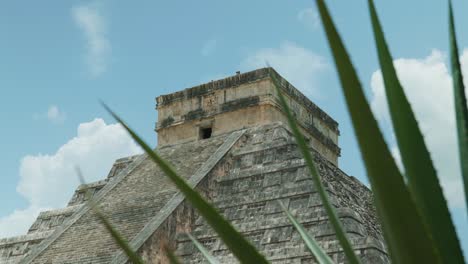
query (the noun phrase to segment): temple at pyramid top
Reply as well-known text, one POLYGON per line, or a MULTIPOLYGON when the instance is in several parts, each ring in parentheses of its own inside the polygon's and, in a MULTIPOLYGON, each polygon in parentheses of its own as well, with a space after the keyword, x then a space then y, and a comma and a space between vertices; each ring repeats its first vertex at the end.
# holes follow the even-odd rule
POLYGON ((306 137, 310 140, 313 147, 328 160, 337 165, 340 154, 340 149, 338 145, 338 138, 339 134, 338 123, 312 102, 297 89, 281 76, 272 68, 262 68, 249 72, 241 73, 219 80, 213 81, 173 93, 157 97, 158 120, 156 127, 159 146, 170 145, 205 139, 214 136, 250 127, 276 122, 288 123, 286 117, 282 109, 281 109, 271 75, 274 74, 281 83, 281 91, 285 96, 306 137))
MULTIPOLYGON (((158 120, 156 127, 158 134, 157 153, 171 165, 189 185, 200 193, 247 239, 272 263, 317 263, 279 204, 282 204, 290 211, 335 263, 346 263, 344 254, 302 155, 286 122, 286 118, 279 104, 272 78, 280 80, 280 90, 286 97, 309 142, 307 146, 313 156, 318 173, 354 250, 364 264, 389 263, 387 250, 374 206, 371 191, 354 177, 346 175, 336 164, 340 151, 337 141, 339 133, 338 124, 272 69, 264 68, 204 84, 157 98, 158 120)), ((146 263, 169 263, 164 248, 172 249, 183 263, 204 263, 204 258, 186 234, 191 234, 221 263, 239 263, 221 239, 198 212, 146 153, 116 160, 108 174, 98 181, 78 186, 66 207, 41 212, 24 235, 0 239, 0 264, 26 264, 63 263, 74 264, 129 263, 127 256, 110 235, 107 229, 86 203, 90 196, 105 217, 146 263)))

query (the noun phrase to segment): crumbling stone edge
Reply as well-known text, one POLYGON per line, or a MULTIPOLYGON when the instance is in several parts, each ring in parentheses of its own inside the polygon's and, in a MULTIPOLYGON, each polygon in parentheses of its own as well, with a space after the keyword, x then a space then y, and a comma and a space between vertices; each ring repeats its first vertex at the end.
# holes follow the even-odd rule
MULTIPOLYGON (((166 204, 150 221, 130 242, 130 247, 135 251, 139 249, 144 243, 159 227, 176 209, 185 199, 185 197, 179 190, 166 204)), ((242 130, 236 131, 229 135, 225 141, 195 173, 188 181, 188 184, 193 188, 195 188, 226 154, 245 132, 247 130, 242 130)), ((111 262, 113 264, 122 263, 127 263, 128 259, 124 252, 121 250, 111 262)))
POLYGON ((0 239, 0 246, 11 244, 19 243, 37 240, 43 239, 49 236, 52 232, 48 230, 46 231, 38 232, 30 234, 21 235, 21 236, 12 237, 4 238, 0 239))
MULTIPOLYGON (((27 254, 19 263, 24 264, 29 264, 37 257, 50 245, 57 239, 71 226, 77 221, 86 213, 91 209, 87 206, 83 206, 80 210, 75 213, 69 220, 65 222, 56 229, 49 237, 45 239, 38 245, 27 254)), ((116 175, 114 179, 109 181, 103 189, 95 196, 94 201, 97 203, 105 196, 116 186, 129 174, 143 162, 147 158, 146 154, 141 155, 133 162, 126 168, 116 175)))

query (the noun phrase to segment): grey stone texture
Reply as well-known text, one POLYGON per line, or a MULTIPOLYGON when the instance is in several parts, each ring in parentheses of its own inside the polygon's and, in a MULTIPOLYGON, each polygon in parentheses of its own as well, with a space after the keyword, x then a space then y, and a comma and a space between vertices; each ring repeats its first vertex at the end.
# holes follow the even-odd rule
POLYGON ((85 191, 89 189, 91 194, 95 196, 109 180, 128 165, 128 164, 136 158, 133 156, 117 160, 114 164, 107 178, 97 182, 79 186, 76 190, 67 207, 59 209, 41 212, 26 234, 21 236, 0 239, 0 263, 17 263, 33 250, 37 250, 40 243, 53 235, 54 231, 59 230, 69 222, 72 217, 77 212, 83 207, 85 199, 85 191))
MULTIPOLYGON (((210 200, 237 229, 247 236, 254 245, 273 263, 314 263, 313 258, 279 206, 280 200, 319 242, 336 263, 345 263, 344 256, 338 243, 320 199, 297 147, 289 131, 281 123, 248 129, 243 143, 232 149, 228 159, 223 160, 214 171, 204 179, 205 193, 209 194, 210 200)), ((315 155, 315 162, 331 200, 336 208, 344 227, 363 263, 389 263, 379 224, 375 216, 370 191, 353 177, 348 176, 312 149, 311 150, 315 155)), ((235 259, 222 242, 200 216, 195 213, 192 233, 223 263, 236 263, 235 259)), ((183 259, 183 263, 200 263, 204 259, 185 235, 181 234, 177 238, 177 252, 183 259)))
MULTIPOLYGON (((213 137, 157 146, 156 151, 165 159, 195 188, 209 201, 242 233, 273 263, 317 263, 279 206, 280 201, 291 211, 336 263, 346 263, 345 257, 293 137, 281 118, 276 122, 237 128, 225 133, 214 133, 213 137)), ((120 159, 115 162, 106 178, 100 181, 79 186, 65 208, 42 212, 25 235, 11 238, 0 239, 0 263, 128 263, 127 258, 86 204, 85 192, 89 191, 102 212, 144 260, 148 263, 168 263, 163 248, 172 248, 184 263, 207 263, 185 234, 192 233, 222 263, 239 263, 216 234, 158 167, 145 154, 120 159)), ((350 239, 355 250, 364 263, 389 263, 380 225, 373 204, 371 191, 356 179, 340 170, 334 161, 324 156, 316 148, 316 139, 310 138, 308 143, 323 183, 350 239)), ((249 96, 222 103, 222 107, 236 111, 249 109, 259 101, 254 97, 249 96)), ((185 97, 203 96, 206 91, 201 85, 199 90, 162 97, 158 103, 165 105, 185 97)), ((297 90, 293 90, 295 100, 302 100, 301 105, 312 105, 297 90)), ((192 113, 191 121, 203 117, 192 113)), ((166 125, 178 129, 169 119, 166 125)), ((258 76, 263 71, 245 76, 258 76)), ((191 127, 186 124, 180 128, 185 130, 191 127)), ((325 118, 324 120, 335 126, 333 122, 325 118)))

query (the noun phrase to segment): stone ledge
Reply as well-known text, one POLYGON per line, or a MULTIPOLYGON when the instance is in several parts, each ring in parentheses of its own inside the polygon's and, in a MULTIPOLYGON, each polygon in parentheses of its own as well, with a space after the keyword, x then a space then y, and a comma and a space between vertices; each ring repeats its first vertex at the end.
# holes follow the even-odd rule
MULTIPOLYGON (((336 145, 331 139, 327 137, 316 128, 312 126, 306 127, 300 123, 299 125, 307 131, 317 140, 338 156, 342 155, 341 154, 341 148, 336 145)), ((291 137, 291 139, 286 142, 290 145, 296 145, 295 140, 292 136, 292 133, 286 125, 280 122, 276 122, 272 124, 274 124, 274 128, 279 127, 283 128, 291 137)), ((242 155, 239 153, 244 153, 248 154, 250 152, 261 151, 263 146, 254 145, 246 150, 239 150, 235 155, 242 155)), ((274 144, 270 147, 263 148, 266 149, 272 148, 276 145, 279 143, 272 143, 274 144)), ((314 151, 319 152, 313 148, 315 147, 309 145, 309 148, 314 151)), ((307 137, 305 141, 310 141, 307 137)), ((287 145, 284 142, 283 144, 287 145)))
MULTIPOLYGON (((160 151, 164 150, 165 149, 176 147, 181 145, 188 144, 196 142, 196 141, 201 142, 199 139, 190 139, 186 140, 180 141, 170 144, 160 145, 158 145, 157 150, 160 151)), ((238 130, 230 131, 225 133, 214 135, 209 139, 214 139, 224 137, 229 134, 231 134, 235 132, 244 130, 244 128, 239 128, 238 130)))
POLYGON ((263 68, 240 74, 235 75, 189 88, 187 88, 181 91, 156 97, 157 107, 168 105, 174 102, 195 97, 198 96, 207 94, 215 90, 227 89, 263 79, 271 78, 269 74, 274 74, 280 81, 281 86, 280 88, 287 94, 301 104, 312 111, 321 120, 330 127, 334 131, 339 135, 338 123, 315 104, 312 102, 303 94, 273 69, 274 68, 263 68))
POLYGON ((162 95, 156 98, 157 107, 167 105, 179 100, 188 99, 198 96, 202 95, 207 94, 215 90, 225 89, 245 84, 266 78, 270 77, 266 68, 256 70, 228 77, 214 81, 184 89, 183 91, 179 91, 171 94, 162 95))
POLYGON ((259 104, 260 100, 259 96, 250 96, 252 97, 248 97, 236 99, 222 104, 221 106, 221 110, 222 112, 238 110, 238 109, 256 105, 259 104))
POLYGON ((68 206, 64 208, 57 209, 46 211, 42 211, 37 218, 37 219, 48 218, 53 216, 57 216, 62 215, 75 213, 77 211, 84 205, 82 204, 76 204, 78 205, 68 206))
POLYGON ((101 187, 107 184, 108 180, 107 179, 103 179, 95 182, 83 184, 80 184, 76 190, 77 192, 83 191, 90 188, 94 188, 101 187))
POLYGON ((126 157, 120 158, 116 160, 115 159, 114 165, 116 165, 122 163, 131 162, 135 161, 138 157, 142 155, 143 154, 138 154, 134 155, 126 157))
POLYGON ((28 242, 33 241, 41 240, 46 238, 50 236, 53 232, 54 231, 43 231, 45 232, 40 232, 18 236, 8 238, 4 238, 0 239, 0 247, 12 244, 28 242))

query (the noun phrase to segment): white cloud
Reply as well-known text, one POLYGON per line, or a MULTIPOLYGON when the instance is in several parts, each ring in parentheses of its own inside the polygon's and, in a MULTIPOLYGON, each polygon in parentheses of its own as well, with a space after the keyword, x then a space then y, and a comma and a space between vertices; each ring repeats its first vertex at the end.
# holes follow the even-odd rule
POLYGON ((201 51, 201 54, 204 56, 208 56, 212 54, 216 49, 217 45, 217 40, 215 39, 211 39, 207 41, 203 44, 201 51))
POLYGON ((79 184, 75 169, 78 165, 89 183, 106 177, 114 161, 118 158, 136 154, 141 152, 139 148, 128 135, 126 131, 118 124, 107 124, 101 119, 96 119, 90 122, 79 124, 77 131, 77 135, 64 144, 54 154, 43 154, 27 155, 21 160, 20 169, 20 180, 17 186, 17 192, 27 199, 29 203, 29 207, 23 210, 17 210, 11 214, 0 219, 0 235, 13 235, 24 234, 33 221, 40 209, 45 208, 57 208, 65 206, 71 197, 75 189, 79 184))
POLYGON ((72 15, 75 22, 82 31, 86 39, 86 47, 87 51, 86 58, 90 73, 94 76, 98 76, 106 71, 108 66, 108 61, 111 50, 111 46, 107 36, 107 28, 105 19, 100 10, 99 5, 95 4, 89 4, 87 5, 83 5, 77 6, 72 9, 72 15))
POLYGON ((297 19, 307 27, 311 29, 317 29, 320 23, 319 15, 318 14, 314 9, 310 8, 307 8, 300 11, 299 12, 297 16, 297 19))
MULTIPOLYGON (((395 60, 394 64, 403 87, 415 113, 429 149, 447 198, 452 209, 465 207, 459 160, 456 133, 456 126, 454 116, 453 91, 451 77, 443 52, 434 49, 429 56, 423 59, 405 58, 395 60)), ((378 119, 387 126, 391 123, 384 90, 381 72, 376 70, 371 77, 372 98, 371 106, 378 119)), ((463 71, 467 77, 468 71, 468 51, 464 50, 462 57, 463 71)), ((399 157, 397 147, 394 142, 391 148, 394 156, 399 157)))
POLYGON ((59 109, 59 107, 55 105, 50 105, 46 113, 36 113, 32 116, 35 120, 39 120, 46 119, 52 123, 56 124, 60 124, 66 121, 66 113, 59 109))
POLYGON ((18 235, 24 235, 28 229, 33 223, 41 211, 47 210, 49 208, 39 208, 32 206, 25 209, 18 209, 9 215, 4 217, 0 218, 0 238, 8 237, 18 235))
POLYGON ((257 68, 265 67, 267 63, 277 70, 280 74, 293 84, 297 88, 308 96, 319 96, 319 88, 316 83, 316 77, 319 73, 328 68, 328 66, 324 58, 317 54, 292 42, 284 41, 279 48, 267 48, 259 50, 245 59, 241 64, 241 69, 250 70, 257 68))

